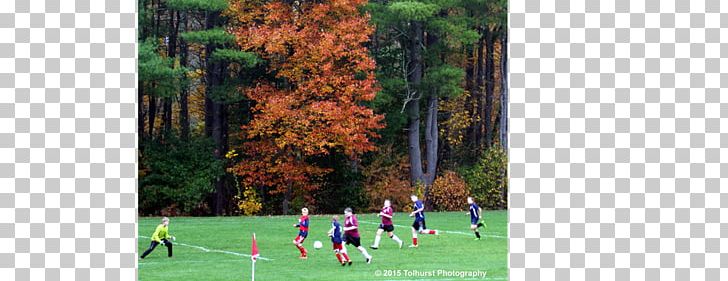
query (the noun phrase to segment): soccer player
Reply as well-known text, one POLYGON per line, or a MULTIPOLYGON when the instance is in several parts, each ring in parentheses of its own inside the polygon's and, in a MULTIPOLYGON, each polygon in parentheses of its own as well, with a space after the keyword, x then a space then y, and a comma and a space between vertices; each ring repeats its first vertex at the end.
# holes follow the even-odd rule
POLYGON ((389 237, 394 241, 398 243, 400 250, 404 242, 394 234, 394 228, 392 220, 393 214, 393 210, 390 200, 385 200, 383 208, 377 216, 381 216, 381 222, 375 236, 374 244, 370 246, 373 249, 378 249, 381 238, 382 232, 386 231, 389 237))
POLYGON ((480 222, 482 209, 475 203, 472 197, 467 197, 467 201, 469 205, 469 213, 471 220, 471 224, 470 228, 474 233, 476 237, 475 240, 480 240, 481 238, 480 234, 478 230, 478 227, 485 227, 485 225, 484 224, 480 222))
POLYGON ((351 208, 346 208, 344 212, 345 214, 344 234, 346 244, 350 244, 357 248, 362 254, 365 258, 368 264, 372 261, 372 256, 368 254, 365 248, 361 246, 360 241, 360 236, 358 230, 358 222, 355 215, 353 213, 351 208))
POLYGON ((412 245, 408 246, 414 248, 418 247, 418 243, 417 236, 418 233, 423 234, 430 234, 439 235, 439 231, 435 230, 428 230, 426 227, 424 211, 424 203, 415 195, 411 195, 411 199, 414 204, 414 211, 410 213, 410 217, 414 216, 415 219, 412 225, 412 245))
POLYGON ((343 245, 342 234, 342 228, 338 220, 339 219, 338 215, 334 215, 332 219, 332 228, 328 232, 328 234, 331 238, 333 245, 333 249, 338 261, 344 266, 348 263, 349 266, 353 263, 347 254, 346 249, 343 245))
POLYGON ((301 259, 307 259, 307 252, 303 245, 303 243, 308 234, 309 220, 308 216, 309 212, 307 208, 302 208, 301 211, 302 214, 297 223, 293 226, 299 228, 299 233, 295 239, 294 238, 293 243, 299 250, 301 255, 300 256, 301 259))
POLYGON ((161 223, 156 228, 151 238, 151 243, 148 249, 142 254, 140 258, 143 259, 148 255, 160 244, 162 244, 167 247, 168 255, 171 258, 173 255, 173 247, 172 242, 168 240, 170 239, 174 240, 174 237, 169 234, 168 226, 170 221, 168 217, 163 217, 161 223))

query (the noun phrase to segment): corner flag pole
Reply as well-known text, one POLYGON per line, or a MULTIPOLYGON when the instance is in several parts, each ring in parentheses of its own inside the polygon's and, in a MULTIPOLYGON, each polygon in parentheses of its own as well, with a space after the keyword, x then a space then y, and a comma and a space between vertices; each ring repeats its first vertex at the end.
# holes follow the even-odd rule
POLYGON ((257 258, 259 255, 256 239, 255 233, 253 233, 253 235, 251 251, 252 269, 251 274, 252 281, 255 281, 255 265, 257 258))

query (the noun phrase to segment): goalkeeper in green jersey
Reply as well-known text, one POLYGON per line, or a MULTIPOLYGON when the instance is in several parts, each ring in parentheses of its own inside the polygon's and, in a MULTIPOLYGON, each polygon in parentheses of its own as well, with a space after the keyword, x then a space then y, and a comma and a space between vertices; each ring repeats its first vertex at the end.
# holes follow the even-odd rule
POLYGON ((160 244, 162 244, 167 247, 168 257, 173 257, 173 245, 170 239, 175 240, 174 236, 170 236, 168 228, 169 224, 169 218, 164 217, 161 223, 157 227, 151 238, 151 243, 148 249, 142 254, 140 258, 143 259, 148 255, 160 244))

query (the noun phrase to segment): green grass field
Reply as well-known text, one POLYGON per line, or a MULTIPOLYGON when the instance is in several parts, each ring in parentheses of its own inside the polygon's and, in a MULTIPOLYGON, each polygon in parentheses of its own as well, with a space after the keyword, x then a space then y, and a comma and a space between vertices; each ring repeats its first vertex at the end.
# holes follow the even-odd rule
MULTIPOLYGON (((311 216, 309 235, 304 244, 310 254, 308 260, 300 260, 298 251, 291 242, 297 234, 297 229, 292 226, 297 220, 297 216, 239 217, 171 217, 170 233, 175 236, 174 257, 170 259, 166 257, 166 248, 161 245, 145 259, 139 261, 139 280, 145 281, 168 280, 250 280, 251 268, 250 252, 252 233, 256 233, 258 245, 262 259, 256 263, 256 280, 474 280, 469 278, 438 276, 437 270, 456 271, 483 271, 487 273, 485 280, 507 280, 507 211, 487 211, 483 214, 488 228, 480 233, 485 235, 481 241, 473 241, 474 236, 469 229, 469 218, 464 212, 426 213, 428 228, 441 230, 442 234, 438 237, 431 235, 419 235, 419 248, 406 248, 411 242, 410 225, 413 221, 406 214, 398 213, 394 216, 395 232, 405 243, 402 249, 397 249, 397 244, 383 234, 379 250, 370 250, 379 221, 375 214, 358 214, 362 244, 373 257, 372 264, 366 264, 361 254, 352 246, 347 247, 349 255, 354 262, 352 266, 343 267, 339 265, 331 249, 332 245, 326 234, 330 226, 330 215, 311 216), (312 249, 315 240, 323 241, 323 248, 319 250, 312 249), (434 276, 426 276, 427 272, 433 272, 434 276), (413 276, 415 272, 421 276, 413 276)), ((149 245, 150 237, 160 218, 139 218, 139 229, 138 250, 140 255, 149 245)))

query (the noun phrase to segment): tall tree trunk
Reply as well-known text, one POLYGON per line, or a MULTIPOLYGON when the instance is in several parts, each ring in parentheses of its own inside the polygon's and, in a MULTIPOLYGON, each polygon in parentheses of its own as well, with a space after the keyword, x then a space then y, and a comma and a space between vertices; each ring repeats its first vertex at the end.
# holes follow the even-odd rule
POLYGON ((464 143, 469 144, 474 143, 476 130, 474 114, 478 111, 475 105, 475 100, 477 96, 477 85, 476 81, 477 77, 477 54, 478 48, 475 43, 472 47, 468 47, 466 58, 466 88, 469 92, 469 96, 465 101, 464 109, 469 113, 468 118, 471 122, 465 133, 464 143))
MULTIPOLYGON (((167 56, 173 60, 175 59, 176 55, 176 48, 178 29, 178 23, 175 23, 175 11, 171 9, 168 12, 169 22, 167 40, 167 56)), ((163 130, 163 135, 167 135, 171 131, 172 125, 172 99, 168 97, 164 99, 163 110, 164 108, 163 121, 164 125, 163 130)))
POLYGON ((163 121, 164 125, 162 133, 162 138, 164 138, 171 131, 172 113, 172 99, 170 98, 164 98, 163 101, 164 101, 163 106, 163 121))
MULTIPOLYGON (((501 93, 500 101, 501 99, 500 133, 500 143, 506 154, 506 160, 508 157, 508 97, 509 92, 508 83, 508 75, 507 34, 507 29, 502 31, 501 46, 501 93)), ((504 204, 500 207, 507 208, 508 189, 507 172, 507 165, 502 172, 505 180, 502 184, 501 197, 504 204)))
POLYGON ((155 16, 154 33, 154 37, 157 39, 160 33, 159 30, 160 26, 161 16, 160 10, 161 10, 160 4, 161 6, 161 0, 157 0, 155 5, 153 5, 153 12, 155 16))
MULTIPOLYGON (((180 112, 179 125, 181 132, 181 136, 183 140, 189 140, 190 129, 189 114, 188 103, 189 89, 187 83, 183 83, 184 85, 181 90, 180 97, 180 112)), ((188 67, 188 48, 187 43, 184 39, 180 39, 180 63, 182 67, 188 67)), ((185 32, 188 31, 188 13, 184 11, 183 24, 183 29, 185 32)), ((180 13, 178 13, 177 16, 179 22, 180 13)))
MULTIPOLYGON (((430 92, 428 98, 425 135, 425 142, 426 148, 425 155, 427 163, 425 177, 425 190, 424 195, 428 206, 432 204, 428 201, 430 189, 436 177, 438 161, 438 123, 438 102, 439 98, 438 91, 435 89, 430 92)), ((428 33, 426 40, 426 46, 430 47, 434 46, 438 43, 439 39, 435 34, 428 33)), ((445 56, 441 54, 440 60, 445 62, 445 56)), ((440 14, 441 17, 446 17, 446 14, 440 14)))
MULTIPOLYGON (((212 138, 215 144, 215 157, 219 159, 225 154, 222 135, 222 106, 213 96, 213 88, 221 84, 221 79, 222 71, 219 63, 214 62, 211 58, 211 54, 216 50, 217 46, 213 44, 209 44, 205 46, 205 64, 207 73, 206 77, 205 100, 205 127, 206 135, 212 138)), ((215 189, 215 194, 214 211, 215 215, 221 215, 225 206, 224 189, 224 177, 218 177, 214 183, 215 189)), ((206 30, 212 29, 216 27, 219 16, 219 12, 208 12, 205 23, 206 30)))
POLYGON ((503 148, 507 154, 508 148, 508 95, 509 91, 508 84, 508 75, 507 34, 507 30, 504 30, 502 34, 501 43, 501 82, 500 105, 501 109, 500 124, 500 142, 503 148))
POLYGON ((145 121, 146 117, 144 111, 144 84, 140 79, 138 82, 138 114, 137 118, 138 122, 138 126, 137 130, 139 133, 139 141, 140 149, 143 142, 145 133, 145 121))
POLYGON ((427 171, 425 181, 426 188, 432 185, 436 177, 438 154, 438 125, 437 121, 438 107, 438 97, 436 94, 432 94, 428 99, 428 107, 426 121, 427 122, 425 135, 426 147, 427 171))
POLYGON ((149 123, 148 121, 149 129, 148 135, 150 140, 154 140, 154 135, 153 135, 155 123, 157 108, 156 104, 157 100, 156 96, 150 95, 149 96, 148 101, 149 99, 148 107, 149 107, 148 111, 149 117, 148 115, 149 123))
POLYGON ((482 147, 482 125, 484 121, 481 113, 483 110, 484 82, 485 70, 484 61, 485 35, 483 35, 478 42, 478 48, 476 58, 476 82, 475 101, 473 114, 474 130, 474 152, 479 153, 482 147))
POLYGON ((485 73, 486 77, 485 84, 485 102, 484 109, 482 112, 482 116, 484 123, 484 131, 485 129, 484 142, 486 148, 490 148, 492 141, 492 130, 493 126, 492 119, 492 108, 494 92, 495 75, 494 54, 494 45, 495 37, 494 32, 487 28, 486 29, 486 54, 485 73))
MULTIPOLYGON (((411 181, 413 185, 420 183, 424 183, 424 176, 422 168, 420 141, 420 113, 419 98, 415 97, 407 103, 408 125, 408 147, 410 162, 410 167, 411 181)), ((409 65, 411 69, 408 70, 408 80, 415 92, 419 89, 423 73, 423 67, 422 48, 423 37, 422 22, 414 21, 411 25, 412 36, 409 48, 410 57, 409 65)), ((416 94, 421 96, 421 93, 416 94)))

